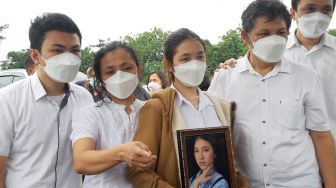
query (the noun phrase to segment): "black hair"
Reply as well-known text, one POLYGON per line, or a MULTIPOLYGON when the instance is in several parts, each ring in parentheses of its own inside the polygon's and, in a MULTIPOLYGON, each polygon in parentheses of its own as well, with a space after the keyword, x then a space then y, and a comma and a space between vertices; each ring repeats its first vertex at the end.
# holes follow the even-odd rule
MULTIPOLYGON (((299 0, 291 0, 291 5, 294 10, 297 11, 297 7, 298 7, 299 0)), ((336 0, 333 0, 333 10, 334 12, 336 0)))
POLYGON ((147 81, 147 86, 149 82, 149 80, 151 75, 155 74, 160 78, 162 85, 162 89, 166 89, 164 88, 168 87, 168 85, 165 74, 159 70, 155 70, 157 71, 151 71, 148 76, 147 81))
POLYGON ((81 32, 73 20, 69 17, 63 14, 57 13, 46 13, 41 16, 35 18, 31 23, 31 27, 30 25, 29 32, 30 48, 35 49, 36 49, 41 52, 41 48, 44 41, 46 32, 54 30, 70 33, 76 33, 78 36, 81 43, 82 37, 81 32))
POLYGON ((286 7, 281 1, 277 0, 256 0, 250 4, 249 5, 243 12, 241 19, 242 23, 242 27, 246 32, 250 32, 254 26, 254 21, 255 23, 256 18, 263 16, 267 17, 268 21, 272 21, 278 18, 280 18, 284 20, 286 24, 288 33, 291 25, 291 17, 289 12, 286 7))
MULTIPOLYGON (((181 28, 169 34, 164 44, 164 56, 168 63, 173 64, 173 58, 176 53, 176 50, 179 45, 183 42, 188 39, 194 39, 198 41, 202 44, 202 45, 205 52, 205 47, 204 43, 200 37, 194 32, 186 28, 181 28)), ((169 70, 165 70, 171 82, 172 81, 174 80, 174 76, 173 75, 169 70)))
POLYGON ((209 77, 209 75, 207 71, 206 71, 202 81, 200 85, 199 84, 199 88, 203 91, 207 91, 210 85, 211 81, 209 77))
POLYGON ((101 87, 101 89, 102 90, 98 91, 100 99, 103 99, 107 94, 108 93, 106 89, 103 85, 103 81, 102 79, 100 67, 101 67, 101 59, 108 53, 114 51, 118 49, 123 49, 128 53, 130 54, 132 58, 135 62, 138 67, 139 65, 138 59, 134 50, 134 49, 129 46, 126 42, 118 41, 113 41, 109 43, 108 43, 99 49, 96 53, 94 57, 93 63, 92 67, 93 66, 95 73, 96 83, 95 81, 95 86, 101 87))

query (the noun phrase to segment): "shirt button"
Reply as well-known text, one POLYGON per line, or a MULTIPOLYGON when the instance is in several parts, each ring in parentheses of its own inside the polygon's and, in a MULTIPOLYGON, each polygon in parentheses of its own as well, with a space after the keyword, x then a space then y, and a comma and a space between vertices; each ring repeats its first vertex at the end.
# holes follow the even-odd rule
POLYGON ((260 80, 263 82, 266 80, 264 79, 260 80))
POLYGON ((265 145, 267 143, 265 141, 261 143, 265 145))
POLYGON ((265 124, 266 122, 267 121, 263 121, 261 122, 265 124))
POLYGON ((262 99, 262 102, 266 102, 266 99, 262 99))
POLYGON ((268 165, 266 163, 262 165, 265 167, 268 165))
POLYGON ((268 184, 267 182, 266 186, 270 186, 269 182, 268 184))

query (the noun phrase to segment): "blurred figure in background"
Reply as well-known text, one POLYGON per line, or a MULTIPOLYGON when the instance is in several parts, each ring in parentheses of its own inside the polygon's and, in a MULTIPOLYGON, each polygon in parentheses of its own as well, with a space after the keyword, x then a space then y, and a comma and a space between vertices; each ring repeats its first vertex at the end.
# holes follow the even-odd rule
POLYGON ((147 82, 147 86, 148 90, 151 95, 156 91, 159 91, 161 89, 165 89, 168 85, 167 80, 166 82, 166 77, 163 72, 162 72, 158 70, 156 71, 152 71, 148 76, 147 82))

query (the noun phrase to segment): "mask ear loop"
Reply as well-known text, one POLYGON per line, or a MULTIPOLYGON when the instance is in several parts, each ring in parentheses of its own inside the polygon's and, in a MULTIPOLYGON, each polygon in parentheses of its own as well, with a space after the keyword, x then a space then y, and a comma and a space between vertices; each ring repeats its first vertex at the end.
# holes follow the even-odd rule
MULTIPOLYGON (((41 60, 42 58, 45 63, 46 64, 47 59, 42 56, 38 51, 37 49, 34 49, 36 53, 37 53, 40 58, 41 56, 41 60)), ((40 64, 41 63, 37 64, 40 65, 40 64)))
POLYGON ((251 42, 252 40, 253 46, 255 46, 253 45, 257 42, 255 41, 253 41, 250 35, 251 34, 247 34, 247 35, 250 40, 251 42))

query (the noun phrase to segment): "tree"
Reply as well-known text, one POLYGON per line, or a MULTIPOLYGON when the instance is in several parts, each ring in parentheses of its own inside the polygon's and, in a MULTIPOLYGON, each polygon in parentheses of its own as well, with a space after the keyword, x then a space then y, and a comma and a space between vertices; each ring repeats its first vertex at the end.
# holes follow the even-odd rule
POLYGON ((233 30, 229 30, 223 37, 222 35, 222 39, 217 45, 206 44, 206 46, 208 45, 208 49, 207 56, 208 60, 209 68, 212 71, 217 67, 219 63, 229 59, 232 58, 238 58, 243 55, 247 52, 248 48, 243 42, 240 36, 240 28, 238 28, 233 30))
POLYGON ((165 32, 161 29, 156 27, 150 30, 150 31, 138 34, 134 36, 128 35, 125 36, 124 41, 126 42, 136 51, 139 62, 143 69, 142 78, 146 79, 149 73, 154 70, 162 70, 163 52, 163 46, 166 39, 169 33, 170 32, 165 32))
POLYGON ((20 51, 12 51, 8 52, 7 57, 6 55, 7 60, 3 61, 1 65, 1 68, 4 69, 9 69, 24 68, 24 62, 25 58, 29 55, 29 49, 24 49, 20 51))
POLYGON ((92 65, 94 57, 94 53, 91 49, 90 47, 85 47, 85 48, 81 50, 81 61, 80 72, 86 73, 87 68, 91 65, 92 65))
POLYGON ((329 34, 335 37, 336 37, 336 29, 329 29, 328 32, 329 34))
MULTIPOLYGON (((3 25, 1 25, 0 28, 0 33, 4 30, 8 28, 9 25, 7 24, 3 25)), ((4 39, 5 39, 5 37, 1 35, 0 36, 0 41, 4 39)))

